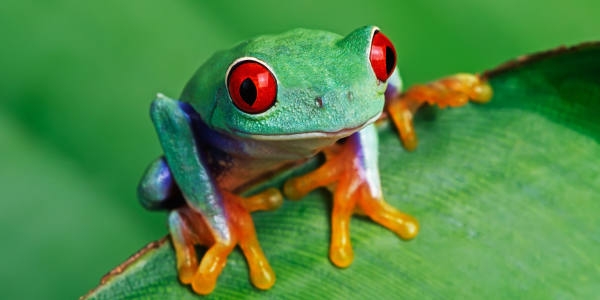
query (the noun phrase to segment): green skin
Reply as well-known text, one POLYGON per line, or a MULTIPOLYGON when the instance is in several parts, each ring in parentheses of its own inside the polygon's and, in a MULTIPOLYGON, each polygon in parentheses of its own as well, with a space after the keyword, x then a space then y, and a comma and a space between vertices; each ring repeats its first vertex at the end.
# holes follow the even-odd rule
MULTIPOLYGON (((299 29, 275 36, 264 36, 244 42, 230 50, 218 52, 199 69, 187 85, 179 102, 160 95, 152 104, 151 113, 165 156, 154 162, 146 172, 138 189, 141 204, 150 209, 165 208, 175 186, 180 190, 187 204, 201 213, 218 241, 226 243, 232 238, 226 221, 228 217, 223 205, 221 190, 233 191, 249 179, 288 163, 309 157, 346 136, 356 140, 358 155, 364 163, 365 173, 374 193, 381 193, 377 165, 377 134, 372 123, 379 118, 384 106, 386 89, 389 82, 397 92, 400 88, 400 79, 396 71, 386 83, 377 79, 369 60, 371 40, 376 28, 368 26, 356 30, 344 37, 329 32, 299 29), (252 115, 239 110, 233 103, 227 90, 226 81, 229 68, 241 58, 257 59, 270 68, 277 81, 277 103, 263 113, 252 115)), ((170 222, 171 231, 176 232, 180 224, 170 222)))

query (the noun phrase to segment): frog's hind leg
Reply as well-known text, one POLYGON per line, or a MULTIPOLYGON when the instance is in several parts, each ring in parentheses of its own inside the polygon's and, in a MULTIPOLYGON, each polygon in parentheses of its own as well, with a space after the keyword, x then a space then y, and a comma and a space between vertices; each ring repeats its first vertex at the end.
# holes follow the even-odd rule
MULTIPOLYGON (((241 205, 237 203, 235 197, 218 186, 208 169, 208 155, 202 145, 201 135, 196 130, 200 117, 191 105, 168 98, 159 94, 151 107, 151 117, 154 123, 165 154, 166 161, 173 177, 187 205, 177 210, 179 214, 173 217, 173 240, 179 249, 179 260, 181 267, 182 282, 190 282, 194 291, 200 294, 209 294, 215 288, 217 279, 226 263, 227 257, 238 243, 244 248, 254 252, 258 251, 254 230, 248 211, 241 205), (188 269, 193 267, 192 252, 189 246, 190 240, 194 241, 193 234, 197 233, 195 243, 207 243, 210 247, 199 263, 194 276, 190 279, 188 269), (202 238, 202 232, 208 232, 211 238, 210 242, 202 238), (252 233, 249 238, 242 235, 252 233)), ((274 282, 275 278, 265 259, 257 263, 261 266, 268 267, 272 276, 267 280, 261 278, 254 280, 259 288, 269 288, 274 282)), ((271 197, 266 197, 263 206, 248 204, 255 209, 274 206, 271 197)), ((255 261, 255 256, 247 256, 252 267, 255 261)), ((251 268, 251 275, 255 273, 251 268)))
POLYGON ((140 204, 145 208, 149 210, 166 210, 173 209, 182 205, 186 203, 185 202, 175 182, 163 156, 162 156, 152 162, 145 172, 138 186, 137 193, 140 204))
POLYGON ((493 93, 491 86, 477 75, 465 74, 456 74, 425 85, 416 85, 412 87, 405 92, 391 99, 387 100, 387 109, 393 120, 399 132, 402 141, 405 148, 410 151, 414 150, 418 144, 418 140, 413 127, 413 116, 421 105, 425 103, 432 105, 437 104, 440 108, 451 107, 458 107, 466 104, 470 100, 477 103, 487 103, 491 98, 493 93))
MULTIPOLYGON (((194 218, 190 218, 190 212, 188 207, 184 207, 170 212, 168 221, 171 238, 175 250, 177 262, 177 268, 180 280, 185 284, 190 284, 195 275, 198 268, 198 262, 194 245, 202 240, 196 237, 194 232, 203 227, 199 226, 194 226, 194 218)), ((204 240, 204 245, 209 246, 213 244, 204 240)))
POLYGON ((199 293, 205 294, 210 293, 216 284, 216 280, 222 269, 227 256, 234 247, 236 243, 216 243, 213 233, 200 214, 189 206, 185 205, 185 201, 178 188, 168 167, 164 157, 160 157, 149 166, 138 187, 138 197, 141 204, 147 209, 156 210, 176 208, 170 212, 168 222, 169 228, 176 254, 178 274, 182 283, 187 284, 191 283, 194 290, 199 293), (199 267, 194 244, 206 246, 210 248, 199 267))

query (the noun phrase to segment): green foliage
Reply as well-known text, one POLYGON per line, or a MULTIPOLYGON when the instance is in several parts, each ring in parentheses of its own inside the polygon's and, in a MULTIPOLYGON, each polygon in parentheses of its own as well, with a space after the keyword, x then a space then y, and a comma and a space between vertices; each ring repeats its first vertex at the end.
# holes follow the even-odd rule
MULTIPOLYGON (((413 1, 409 0, 279 1, 104 0, 100 1, 55 0, 2 0, 0 4, 0 165, 0 299, 75 299, 97 285, 100 277, 150 241, 166 235, 165 214, 147 212, 136 202, 135 189, 144 168, 162 152, 148 115, 149 105, 158 91, 176 98, 195 70, 215 51, 230 47, 241 40, 268 33, 278 33, 298 27, 328 30, 344 35, 361 26, 371 24, 378 25, 396 46, 403 78, 408 85, 459 72, 477 72, 519 55, 560 45, 600 39, 600 2, 596 0, 413 1)), ((394 139, 385 151, 402 154, 402 163, 418 166, 413 157, 438 148, 427 148, 427 140, 442 134, 437 143, 444 147, 469 128, 455 124, 448 126, 437 121, 419 120, 422 147, 413 155, 405 155, 394 139)), ((441 182, 404 182, 416 172, 432 177, 440 177, 433 171, 408 170, 396 165, 403 172, 394 186, 401 187, 404 201, 422 202, 426 189, 438 190, 441 182)), ((422 235, 410 243, 397 241, 383 230, 377 231, 400 248, 429 240, 432 225, 424 225, 422 235)), ((561 172, 567 177, 593 178, 596 173, 566 166, 561 172)), ((422 222, 437 224, 406 203, 396 203, 398 207, 419 217, 422 222)), ((593 128, 572 115, 569 128, 582 133, 593 128)), ((311 252, 329 266, 323 251, 327 239, 325 230, 321 243, 321 253, 311 252)), ((353 230, 356 234, 359 226, 379 228, 370 222, 354 219, 353 230)), ((452 204, 442 188, 436 199, 442 203, 452 204)), ((578 90, 576 83, 563 86, 562 91, 578 90)), ((539 230, 540 234, 548 238, 555 232, 539 230)), ((244 270, 238 278, 248 287, 244 270)), ((277 265, 275 271, 282 277, 284 269, 277 265)), ((482 128, 482 132, 492 135, 499 133, 482 128)), ((282 246, 265 248, 268 254, 282 246)), ((507 163, 506 172, 512 171, 516 167, 507 163)), ((258 231, 261 240, 268 236, 258 231)), ((560 158, 579 158, 575 155, 560 158)))
MULTIPOLYGON (((600 43, 502 72, 490 79, 496 95, 489 104, 445 110, 428 108, 415 123, 422 144, 413 154, 403 151, 394 131, 387 128, 381 132, 380 164, 383 188, 388 202, 419 219, 422 230, 417 238, 408 242, 399 240, 395 235, 365 218, 355 217, 351 223, 351 235, 355 253, 355 262, 347 269, 336 268, 328 260, 330 195, 323 190, 314 192, 299 202, 286 201, 278 211, 253 214, 260 242, 277 275, 277 282, 271 290, 260 291, 251 285, 245 260, 240 250, 231 255, 214 292, 205 299, 257 298, 278 299, 393 299, 397 298, 410 299, 591 299, 600 293, 599 213, 600 209, 600 121, 597 117, 600 106, 600 43)), ((197 299, 190 288, 178 283, 174 253, 170 244, 166 239, 163 244, 146 252, 122 273, 111 277, 86 299, 197 299)), ((290 174, 284 174, 265 184, 278 186, 290 174)), ((311 163, 293 172, 306 172, 319 164, 314 158, 311 163)))

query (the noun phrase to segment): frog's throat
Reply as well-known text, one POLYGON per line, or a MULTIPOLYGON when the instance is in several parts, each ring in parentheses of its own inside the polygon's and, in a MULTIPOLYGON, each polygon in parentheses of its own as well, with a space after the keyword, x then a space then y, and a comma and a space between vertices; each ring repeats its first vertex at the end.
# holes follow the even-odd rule
POLYGON ((379 112, 378 114, 371 118, 363 124, 356 127, 348 128, 333 132, 325 132, 319 131, 300 133, 288 134, 272 135, 252 134, 232 129, 235 135, 247 138, 258 140, 270 140, 274 141, 289 140, 295 140, 316 138, 339 139, 346 137, 352 134, 361 130, 374 122, 380 118, 382 112, 379 112))

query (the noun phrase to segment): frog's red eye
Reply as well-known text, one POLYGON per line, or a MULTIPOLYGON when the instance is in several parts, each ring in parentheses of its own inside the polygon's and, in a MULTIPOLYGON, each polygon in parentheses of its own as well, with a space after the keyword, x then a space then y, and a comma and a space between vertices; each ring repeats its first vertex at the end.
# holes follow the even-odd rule
POLYGON ((378 31, 377 31, 373 37, 370 54, 370 61, 373 69, 377 78, 382 81, 386 81, 390 76, 394 70, 396 66, 396 52, 394 47, 390 40, 384 35, 378 31))
POLYGON ((244 61, 234 66, 228 78, 228 85, 229 93, 236 107, 246 113, 251 114, 256 114, 264 112, 274 105, 276 101, 277 87, 277 83, 272 73, 263 65, 255 61, 244 61))

